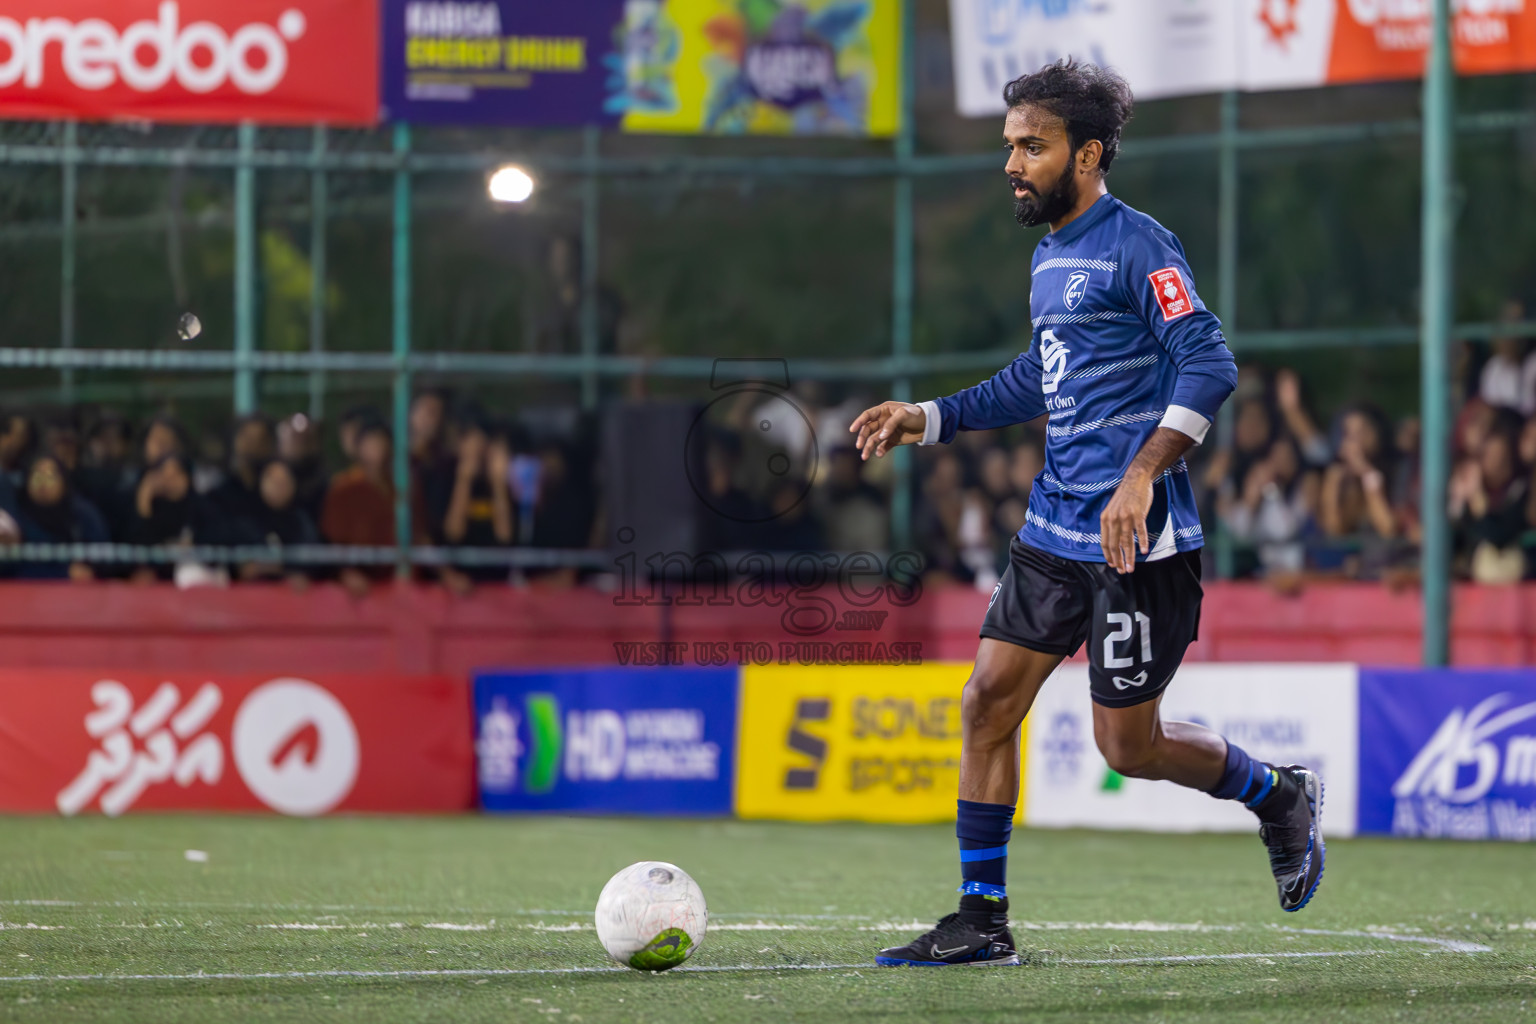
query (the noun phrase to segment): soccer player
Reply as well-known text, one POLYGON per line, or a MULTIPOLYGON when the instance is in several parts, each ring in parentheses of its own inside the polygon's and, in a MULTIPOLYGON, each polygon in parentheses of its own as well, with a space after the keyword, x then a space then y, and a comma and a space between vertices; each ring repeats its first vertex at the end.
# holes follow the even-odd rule
POLYGON ((1107 69, 1064 59, 1006 85, 1006 169, 1019 225, 1052 228, 1035 249, 1029 278, 1032 338, 1029 349, 991 379, 947 397, 915 404, 890 401, 865 411, 850 425, 863 458, 882 457, 898 444, 951 442, 958 430, 988 430, 1048 415, 1046 460, 981 627, 979 649, 962 697, 963 733, 957 823, 962 881, 959 909, 909 944, 881 951, 879 965, 1003 965, 1020 963, 1007 918, 1006 857, 1019 784, 1020 727, 1040 687, 1062 660, 1087 642, 1095 740, 1110 767, 1124 776, 1164 780, 1242 803, 1257 815, 1284 911, 1300 910, 1312 898, 1323 872, 1322 781, 1307 767, 1264 764, 1204 726, 1160 719, 1159 701, 1197 631, 1202 596, 1199 555, 1203 533, 1183 453, 1203 440, 1219 407, 1236 386, 1236 368, 1217 319, 1198 298, 1180 242, 1157 222, 1111 196, 1104 185, 1134 103, 1126 81, 1107 69))

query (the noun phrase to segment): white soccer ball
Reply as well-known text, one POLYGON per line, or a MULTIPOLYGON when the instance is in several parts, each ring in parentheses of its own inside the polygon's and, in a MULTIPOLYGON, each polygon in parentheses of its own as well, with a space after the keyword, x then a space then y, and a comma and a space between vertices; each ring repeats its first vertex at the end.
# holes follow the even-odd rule
POLYGON ((603 888, 596 907, 595 922, 598 937, 611 958, 635 969, 661 971, 680 965, 702 945, 707 928, 707 909, 700 887, 685 871, 667 862, 645 861, 631 865, 614 875, 603 888))

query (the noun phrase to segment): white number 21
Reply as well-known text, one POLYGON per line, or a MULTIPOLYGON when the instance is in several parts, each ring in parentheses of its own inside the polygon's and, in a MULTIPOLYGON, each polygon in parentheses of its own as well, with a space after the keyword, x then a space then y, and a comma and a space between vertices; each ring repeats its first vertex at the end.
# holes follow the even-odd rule
POLYGON ((1134 614, 1134 625, 1132 614, 1117 612, 1108 613, 1107 622, 1116 630, 1104 638, 1104 667, 1111 669, 1129 668, 1136 660, 1133 656, 1117 657, 1114 651, 1114 644, 1130 639, 1134 630, 1139 626, 1140 638, 1140 659, 1142 663, 1152 662, 1151 619, 1139 611, 1134 614))

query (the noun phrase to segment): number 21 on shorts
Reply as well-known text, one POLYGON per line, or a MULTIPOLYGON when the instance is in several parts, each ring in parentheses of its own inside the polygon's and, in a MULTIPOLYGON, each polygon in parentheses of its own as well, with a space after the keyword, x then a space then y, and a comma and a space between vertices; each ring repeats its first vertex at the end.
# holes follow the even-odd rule
POLYGON ((1140 643, 1140 662, 1149 663, 1153 660, 1150 617, 1139 611, 1134 613, 1114 612, 1107 613, 1107 623, 1115 630, 1103 639, 1103 664, 1106 669, 1118 669, 1131 667, 1137 660, 1131 655, 1120 657, 1115 655, 1115 645, 1131 638, 1134 632, 1139 633, 1140 643))

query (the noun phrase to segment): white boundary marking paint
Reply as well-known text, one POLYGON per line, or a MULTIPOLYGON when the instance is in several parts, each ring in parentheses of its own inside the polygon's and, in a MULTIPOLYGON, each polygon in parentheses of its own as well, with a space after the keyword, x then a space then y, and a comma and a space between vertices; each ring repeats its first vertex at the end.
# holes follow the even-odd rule
MULTIPOLYGON (((415 970, 334 970, 279 972, 168 974, 116 974, 0 976, 0 983, 72 982, 302 980, 350 978, 369 979, 397 979, 624 973, 627 967, 579 967, 516 969, 511 968, 415 970)), ((1221 953, 1094 959, 1066 958, 1045 960, 1042 966, 1102 966, 1169 965, 1216 962, 1382 956, 1385 950, 1335 950, 1221 953)), ((1297 934, 1370 938, 1398 942, 1430 945, 1425 955, 1449 953, 1468 954, 1491 952, 1491 947, 1461 940, 1404 935, 1388 932, 1299 929, 1274 926, 1274 930, 1297 934)), ((705 965, 676 968, 679 973, 846 970, 879 969, 872 963, 839 964, 705 965)), ((1062 925, 1087 931, 1095 925, 1066 922, 1062 925)))

